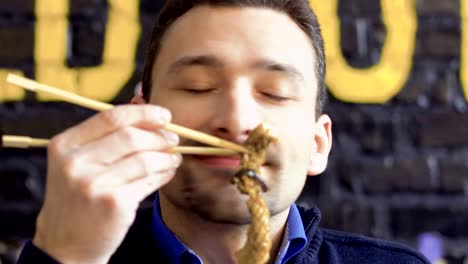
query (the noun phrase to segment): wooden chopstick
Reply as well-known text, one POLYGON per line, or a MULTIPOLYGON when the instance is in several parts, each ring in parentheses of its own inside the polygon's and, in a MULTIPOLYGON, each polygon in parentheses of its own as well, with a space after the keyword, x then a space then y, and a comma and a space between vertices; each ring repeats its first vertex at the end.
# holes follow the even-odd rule
MULTIPOLYGON (((97 101, 68 92, 57 88, 42 84, 30 79, 15 75, 10 73, 7 77, 7 82, 17 85, 31 91, 38 92, 42 92, 56 97, 65 101, 91 109, 98 111, 104 111, 116 107, 113 105, 97 101)), ((204 133, 181 126, 170 123, 163 128, 184 137, 213 146, 233 150, 239 153, 247 153, 248 151, 245 147, 204 133)))
POLYGON ((236 151, 229 149, 222 148, 208 147, 198 147, 182 146, 178 146, 176 147, 170 148, 168 151, 172 153, 186 154, 191 155, 210 155, 225 156, 229 156, 238 155, 240 154, 236 151))
POLYGON ((7 135, 3 135, 1 141, 1 146, 3 147, 16 148, 23 148, 42 147, 46 147, 50 141, 46 139, 41 139, 22 136, 7 135))
MULTIPOLYGON (((8 135, 3 135, 1 139, 1 146, 9 148, 41 148, 45 147, 49 144, 50 140, 46 139, 34 138, 24 136, 8 135)), ((168 152, 175 153, 185 154, 208 155, 217 155, 221 156, 234 155, 238 155, 239 153, 235 151, 227 149, 206 147, 198 147, 180 146, 169 148, 168 152)))

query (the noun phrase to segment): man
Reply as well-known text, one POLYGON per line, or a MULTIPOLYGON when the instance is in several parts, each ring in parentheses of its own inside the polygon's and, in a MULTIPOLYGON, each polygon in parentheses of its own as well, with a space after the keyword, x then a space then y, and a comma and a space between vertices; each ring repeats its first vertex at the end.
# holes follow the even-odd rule
POLYGON ((239 164, 239 157, 225 157, 169 154, 167 148, 178 145, 202 146, 197 142, 181 139, 161 128, 171 122, 242 144, 256 125, 266 123, 273 127, 279 140, 270 146, 266 161, 262 166, 260 176, 270 189, 263 196, 271 211, 272 263, 428 263, 421 255, 400 245, 318 228, 320 216, 318 209, 304 210, 295 206, 294 202, 301 192, 307 175, 318 175, 325 170, 332 142, 330 118, 321 113, 325 93, 324 79, 325 71, 323 45, 318 24, 306 1, 298 0, 194 0, 169 0, 161 13, 152 36, 143 77, 143 97, 137 96, 132 101, 134 105, 120 106, 97 115, 55 137, 48 148, 48 178, 45 202, 38 218, 35 237, 22 252, 19 263, 235 263, 234 253, 245 244, 250 219, 243 195, 230 182, 239 164), (137 207, 146 196, 158 190, 152 212, 143 212, 136 218, 137 207))

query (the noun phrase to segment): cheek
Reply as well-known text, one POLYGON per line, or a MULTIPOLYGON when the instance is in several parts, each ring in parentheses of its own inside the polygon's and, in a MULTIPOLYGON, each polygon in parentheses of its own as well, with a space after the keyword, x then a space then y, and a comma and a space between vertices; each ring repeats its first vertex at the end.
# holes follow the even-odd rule
POLYGON ((189 107, 176 107, 174 108, 170 109, 172 113, 172 123, 178 124, 183 126, 197 130, 202 130, 201 127, 206 123, 207 115, 206 111, 202 109, 196 111, 192 110, 195 108, 189 107))
POLYGON ((308 117, 301 116, 303 117, 296 116, 295 118, 289 118, 281 125, 282 131, 280 138, 283 153, 282 156, 287 162, 286 166, 289 173, 297 173, 304 174, 306 173, 309 162, 314 146, 314 121, 312 116, 308 117))
POLYGON ((281 131, 281 137, 283 137, 285 142, 290 148, 294 148, 297 152, 303 150, 310 150, 313 145, 314 137, 314 117, 311 115, 303 114, 306 112, 303 110, 299 111, 292 111, 287 114, 283 116, 277 116, 276 120, 277 126, 281 131))
POLYGON ((176 96, 166 95, 156 95, 152 97, 150 103, 158 105, 166 108, 171 111, 172 117, 172 123, 195 129, 200 130, 201 127, 204 126, 205 122, 210 119, 213 112, 211 102, 204 100, 185 100, 180 98, 176 96))

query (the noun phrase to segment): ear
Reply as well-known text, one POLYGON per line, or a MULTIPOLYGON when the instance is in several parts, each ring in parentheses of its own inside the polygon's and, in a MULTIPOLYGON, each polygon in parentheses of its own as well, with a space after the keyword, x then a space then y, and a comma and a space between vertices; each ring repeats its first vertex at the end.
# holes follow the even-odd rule
POLYGON ((307 174, 311 176, 315 176, 321 174, 326 169, 328 161, 328 157, 331 149, 332 143, 332 121, 328 115, 321 115, 315 124, 314 137, 314 143, 313 150, 311 154, 310 160, 307 172, 307 174))
POLYGON ((144 98, 143 99, 142 82, 138 82, 135 87, 134 90, 134 96, 130 102, 132 104, 145 104, 146 102, 144 98))
POLYGON ((146 103, 142 96, 138 95, 136 95, 131 99, 130 103, 133 104, 144 104, 146 103))

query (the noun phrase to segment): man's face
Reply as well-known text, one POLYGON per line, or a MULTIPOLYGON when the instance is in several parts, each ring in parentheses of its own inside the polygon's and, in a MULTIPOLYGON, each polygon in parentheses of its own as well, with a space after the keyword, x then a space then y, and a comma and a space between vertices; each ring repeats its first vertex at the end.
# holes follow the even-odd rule
MULTIPOLYGON (((170 28, 166 34, 152 73, 152 95, 149 103, 160 105, 170 109, 173 115, 173 123, 184 126, 241 144, 247 139, 249 132, 262 122, 272 126, 279 141, 270 146, 268 157, 261 169, 260 177, 267 183, 269 190, 264 197, 273 215, 286 210, 298 197, 304 185, 311 158, 316 148, 314 136, 317 127, 314 114, 317 86, 315 71, 316 59, 311 42, 302 30, 285 14, 268 9, 201 6, 193 9, 178 19, 170 28)), ((233 223, 249 223, 249 215, 245 202, 249 198, 239 192, 230 180, 239 166, 239 157, 186 156, 174 179, 160 190, 160 194, 176 206, 191 210, 208 220, 233 223)), ((189 140, 181 139, 181 145, 201 145, 189 140)))

